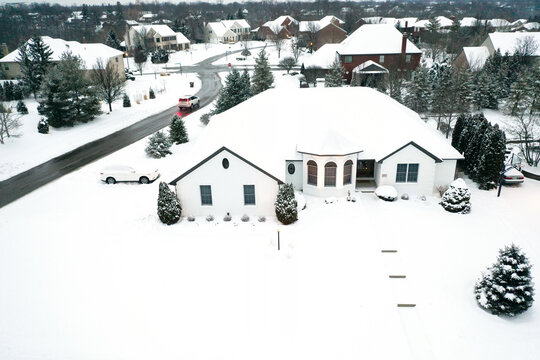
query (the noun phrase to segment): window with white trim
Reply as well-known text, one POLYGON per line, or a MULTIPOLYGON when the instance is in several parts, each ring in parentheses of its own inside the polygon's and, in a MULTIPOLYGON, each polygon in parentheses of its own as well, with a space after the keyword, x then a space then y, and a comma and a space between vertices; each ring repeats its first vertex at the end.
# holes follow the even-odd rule
POLYGON ((353 161, 351 160, 347 160, 344 165, 343 184, 346 185, 351 184, 352 182, 352 173, 353 161))
POLYGON ((255 205, 255 186, 253 185, 243 185, 244 191, 244 204, 247 205, 255 205))
POLYGON ((328 162, 325 166, 325 187, 335 187, 336 185, 336 181, 337 165, 333 162, 328 162))
POLYGON ((385 57, 384 55, 380 55, 379 59, 379 63, 384 63, 385 57))
POLYGON ((406 63, 410 63, 411 61, 411 55, 409 54, 407 54, 405 59, 406 61, 406 63))
POLYGON ((201 205, 206 205, 211 206, 212 204, 212 197, 211 186, 209 185, 200 185, 201 205))
POLYGON ((412 163, 410 164, 397 164, 396 179, 396 183, 415 182, 419 181, 418 180, 419 163, 412 163))
POLYGON ((344 57, 344 63, 352 63, 353 61, 353 57, 351 55, 347 55, 345 56, 344 57))
POLYGON ((308 184, 317 186, 317 165, 315 161, 311 160, 307 162, 308 177, 307 182, 308 184))

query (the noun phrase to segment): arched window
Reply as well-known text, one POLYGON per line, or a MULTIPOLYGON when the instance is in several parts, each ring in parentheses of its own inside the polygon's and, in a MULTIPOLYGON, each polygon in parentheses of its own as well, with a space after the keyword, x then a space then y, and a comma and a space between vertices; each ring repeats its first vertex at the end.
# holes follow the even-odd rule
POLYGON ((325 187, 335 187, 336 185, 336 179, 337 165, 333 162, 328 162, 325 166, 325 187))
POLYGON ((315 161, 311 160, 307 162, 308 176, 307 184, 308 182, 308 184, 317 186, 317 165, 315 161))
POLYGON ((346 185, 351 184, 352 182, 352 173, 353 161, 351 160, 347 160, 344 165, 343 184, 346 185))

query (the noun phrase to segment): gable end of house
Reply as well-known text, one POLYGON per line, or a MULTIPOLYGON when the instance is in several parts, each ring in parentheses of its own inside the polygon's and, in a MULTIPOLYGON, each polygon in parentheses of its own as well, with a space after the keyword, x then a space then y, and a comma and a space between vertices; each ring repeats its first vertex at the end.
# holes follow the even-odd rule
POLYGON ((436 163, 441 163, 444 161, 427 150, 417 144, 413 141, 412 141, 408 143, 389 154, 378 161, 378 163, 382 164, 384 160, 388 158, 402 150, 407 147, 411 145, 415 147, 419 150, 435 160, 436 163))

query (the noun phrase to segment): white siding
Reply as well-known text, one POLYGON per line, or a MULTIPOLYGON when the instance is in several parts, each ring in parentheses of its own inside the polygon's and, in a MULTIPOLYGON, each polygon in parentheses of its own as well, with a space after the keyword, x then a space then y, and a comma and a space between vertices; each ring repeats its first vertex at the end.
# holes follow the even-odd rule
POLYGON ((455 175, 456 167, 457 160, 445 160, 441 163, 437 163, 435 173, 435 183, 434 185, 435 189, 440 186, 447 186, 455 179, 455 175))
POLYGON ((279 187, 277 181, 271 178, 225 150, 220 153, 177 182, 176 187, 182 210, 183 216, 206 216, 211 214, 220 219, 228 213, 232 216, 241 216, 245 214, 252 216, 271 216, 275 214, 274 204, 279 187), (212 193, 212 206, 201 206, 200 185, 210 185, 212 193), (255 185, 255 205, 244 205, 243 185, 255 185), (221 163, 224 158, 228 158, 229 166, 226 170, 221 163))
POLYGON ((350 190, 351 195, 355 190, 357 159, 357 153, 345 156, 319 156, 307 154, 303 154, 303 192, 310 195, 325 197, 332 196, 346 196, 350 190), (324 187, 325 173, 325 165, 329 162, 333 162, 337 164, 336 181, 336 187, 324 187), (308 178, 308 173, 307 162, 311 160, 316 161, 318 174, 317 175, 317 186, 307 184, 308 178), (351 184, 343 185, 343 179, 344 165, 347 160, 353 160, 352 177, 351 184))
POLYGON ((301 160, 289 160, 291 161, 286 161, 285 174, 286 172, 285 181, 287 183, 292 183, 294 187, 294 189, 299 191, 303 189, 303 165, 301 160), (289 164, 291 164, 292 163, 295 167, 295 171, 293 175, 289 174, 288 170, 289 164))
POLYGON ((390 185, 395 187, 400 194, 406 193, 416 195, 430 195, 434 192, 435 174, 436 164, 434 159, 411 144, 383 161, 379 166, 379 171, 376 172, 376 182, 378 186, 385 185, 390 185), (403 163, 409 164, 414 163, 419 164, 418 177, 418 181, 413 183, 396 183, 397 164, 403 163))

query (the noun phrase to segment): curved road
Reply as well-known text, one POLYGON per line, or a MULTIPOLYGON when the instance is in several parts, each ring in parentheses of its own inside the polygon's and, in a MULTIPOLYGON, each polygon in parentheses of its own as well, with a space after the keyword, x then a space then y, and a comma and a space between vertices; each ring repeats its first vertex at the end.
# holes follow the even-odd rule
MULTIPOLYGON (((14 201, 40 187, 96 160, 108 155, 149 135, 169 125, 171 117, 176 113, 177 107, 175 106, 161 112, 148 117, 128 127, 100 139, 93 141, 6 180, 0 183, 0 208, 14 201)), ((196 94, 200 99, 201 105, 205 106, 211 103, 217 95, 222 87, 218 72, 227 71, 228 66, 213 66, 213 62, 225 56, 221 54, 207 59, 193 66, 184 67, 183 72, 197 72, 202 82, 201 90, 196 94)), ((231 54, 239 52, 242 50, 229 53, 231 54)))

